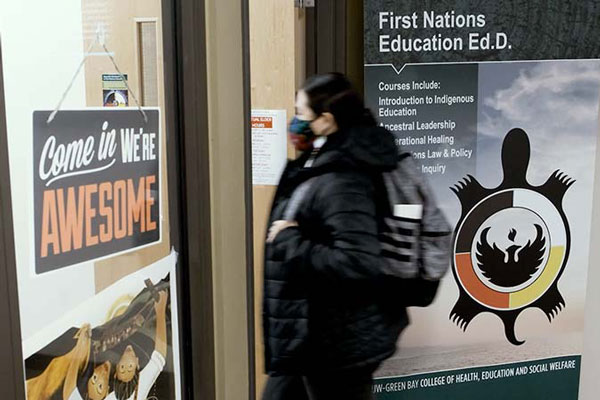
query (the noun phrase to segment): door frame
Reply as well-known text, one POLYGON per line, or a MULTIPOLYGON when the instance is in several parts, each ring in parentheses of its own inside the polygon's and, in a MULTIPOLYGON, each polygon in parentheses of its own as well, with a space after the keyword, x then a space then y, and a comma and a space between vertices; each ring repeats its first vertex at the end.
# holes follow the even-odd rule
POLYGON ((252 159, 251 114, 251 78, 250 55, 250 23, 249 0, 241 0, 242 12, 242 41, 244 85, 243 91, 244 111, 244 129, 245 181, 244 193, 245 197, 246 257, 246 284, 248 353, 248 400, 256 400, 256 381, 257 377, 256 364, 256 346, 255 323, 256 319, 254 303, 255 299, 254 276, 254 229, 253 206, 252 159))
POLYGON ((2 49, 0 42, 0 228, 0 280, 0 321, 4 321, 4 328, 0 329, 0 357, 4 362, 0 362, 0 398, 25 399, 25 387, 21 337, 17 286, 16 265, 11 195, 6 117, 3 76, 2 49))
MULTIPOLYGON (((167 125, 171 142, 168 148, 168 176, 170 187, 171 242, 179 254, 178 285, 183 290, 180 296, 182 361, 183 365, 182 385, 186 399, 215 399, 217 394, 215 339, 214 291, 213 282, 211 199, 208 92, 207 71, 206 3, 202 0, 163 0, 163 35, 165 67, 165 86, 167 125)), ((248 344, 248 399, 255 400, 254 300, 254 288, 252 196, 252 145, 250 127, 251 115, 249 17, 249 0, 240 0, 242 37, 244 132, 244 180, 247 308, 248 324, 247 330, 248 344)))
POLYGON ((331 72, 340 72, 346 74, 359 92, 363 93, 364 79, 364 45, 363 41, 364 13, 364 1, 328 0, 317 0, 314 7, 306 9, 306 76, 331 72))
POLYGON ((182 359, 182 373, 181 380, 184 399, 214 399, 216 392, 214 340, 213 285, 212 266, 208 117, 205 0, 163 0, 163 37, 165 72, 165 103, 170 144, 168 148, 169 209, 171 225, 171 243, 179 254, 177 282, 181 291, 179 300, 180 308, 180 340, 182 359))

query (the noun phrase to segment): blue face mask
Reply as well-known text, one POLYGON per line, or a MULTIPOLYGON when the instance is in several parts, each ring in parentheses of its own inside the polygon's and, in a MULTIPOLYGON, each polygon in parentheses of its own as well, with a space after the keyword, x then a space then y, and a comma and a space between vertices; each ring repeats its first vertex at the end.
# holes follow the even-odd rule
POLYGON ((306 136, 308 138, 312 138, 313 135, 314 137, 314 133, 311 129, 310 124, 313 121, 300 120, 296 115, 290 123, 289 131, 294 134, 306 136))
POLYGON ((310 147, 315 137, 315 135, 310 126, 311 121, 300 120, 296 115, 290 123, 289 128, 290 138, 292 142, 297 150, 303 151, 310 147))

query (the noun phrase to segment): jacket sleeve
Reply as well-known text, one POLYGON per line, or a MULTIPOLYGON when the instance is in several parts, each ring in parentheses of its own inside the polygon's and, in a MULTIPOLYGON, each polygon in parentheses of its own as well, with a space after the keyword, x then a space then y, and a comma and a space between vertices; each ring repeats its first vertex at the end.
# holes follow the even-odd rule
POLYGON ((322 229, 328 240, 320 242, 306 235, 304 227, 289 228, 279 233, 273 244, 274 255, 283 261, 282 269, 287 265, 312 269, 313 272, 333 280, 344 279, 368 279, 380 276, 383 272, 378 235, 375 204, 372 184, 366 179, 357 179, 356 174, 321 180, 322 189, 317 190, 311 210, 316 213, 320 223, 318 227, 311 226, 311 230, 322 229))

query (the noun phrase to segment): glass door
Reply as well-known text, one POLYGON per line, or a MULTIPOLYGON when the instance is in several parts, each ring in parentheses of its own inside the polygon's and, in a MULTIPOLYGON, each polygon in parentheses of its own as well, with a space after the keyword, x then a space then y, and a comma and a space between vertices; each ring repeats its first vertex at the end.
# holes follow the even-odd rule
POLYGON ((172 5, 160 0, 68 0, 57 2, 37 0, 26 2, 0 1, 6 128, 14 234, 14 273, 10 282, 17 294, 21 357, 24 368, 24 386, 28 400, 77 399, 131 398, 183 399, 183 366, 181 344, 186 287, 181 288, 177 248, 179 222, 177 204, 177 163, 176 140, 175 105, 165 102, 170 93, 165 82, 165 70, 175 62, 165 58, 173 43, 163 43, 163 37, 173 37, 170 21, 163 21, 164 8, 172 5))

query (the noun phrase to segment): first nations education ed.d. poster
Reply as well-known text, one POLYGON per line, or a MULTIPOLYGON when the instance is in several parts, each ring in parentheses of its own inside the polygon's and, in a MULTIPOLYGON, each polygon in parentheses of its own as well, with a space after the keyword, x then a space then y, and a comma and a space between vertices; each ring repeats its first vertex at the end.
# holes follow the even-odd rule
POLYGON ((379 369, 374 387, 377 399, 525 399, 576 400, 578 395, 593 196, 596 139, 598 132, 600 88, 600 53, 600 10, 595 2, 502 0, 492 2, 470 1, 412 1, 365 0, 365 92, 368 105, 381 123, 395 134, 399 147, 412 153, 421 172, 428 177, 438 200, 454 228, 451 271, 443 280, 436 301, 426 309, 410 309, 411 324, 401 338, 398 353, 379 369))

